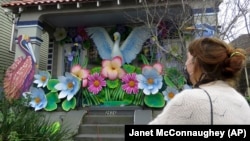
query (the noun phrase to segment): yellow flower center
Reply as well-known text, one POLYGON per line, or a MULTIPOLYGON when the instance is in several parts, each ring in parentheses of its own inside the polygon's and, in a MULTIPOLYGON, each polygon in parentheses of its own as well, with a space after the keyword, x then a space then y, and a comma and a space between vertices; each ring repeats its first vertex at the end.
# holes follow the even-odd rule
POLYGON ((70 81, 67 85, 67 86, 70 90, 73 86, 73 83, 71 82, 70 81))
POLYGON ((134 87, 135 86, 135 82, 131 80, 131 82, 130 80, 128 84, 130 87, 134 87))
POLYGON ((173 92, 169 92, 168 95, 169 99, 172 99, 173 98, 175 94, 173 92))
POLYGON ((40 103, 41 99, 38 97, 37 96, 34 100, 36 104, 37 102, 37 104, 40 103))
POLYGON ((101 84, 100 83, 98 80, 95 80, 93 84, 94 84, 95 87, 97 87, 101 84))
POLYGON ((46 76, 41 76, 41 81, 44 82, 46 81, 46 76))
POLYGON ((154 83, 154 79, 150 78, 147 79, 148 84, 153 84, 154 83))

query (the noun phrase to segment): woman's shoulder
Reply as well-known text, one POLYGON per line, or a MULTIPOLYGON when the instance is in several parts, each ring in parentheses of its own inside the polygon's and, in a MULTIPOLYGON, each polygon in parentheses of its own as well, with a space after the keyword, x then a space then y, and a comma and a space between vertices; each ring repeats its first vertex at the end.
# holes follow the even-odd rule
POLYGON ((192 88, 194 89, 187 89, 183 90, 179 93, 175 95, 173 99, 172 98, 171 103, 177 103, 175 102, 179 103, 181 101, 186 101, 193 102, 191 101, 195 102, 197 98, 198 99, 202 99, 207 98, 207 96, 202 89, 196 88, 192 88), (203 93, 205 94, 202 94, 203 93))

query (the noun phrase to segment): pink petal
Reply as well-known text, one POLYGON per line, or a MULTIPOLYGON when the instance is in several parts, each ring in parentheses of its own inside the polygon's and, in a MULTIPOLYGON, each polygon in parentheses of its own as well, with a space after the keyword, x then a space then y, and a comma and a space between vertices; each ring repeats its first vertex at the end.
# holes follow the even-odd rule
POLYGON ((117 68, 122 66, 122 61, 121 57, 117 56, 113 58, 111 62, 112 67, 113 67, 117 68))
POLYGON ((112 72, 108 72, 108 78, 111 80, 113 80, 117 78, 118 76, 118 72, 116 71, 110 71, 112 72))
POLYGON ((157 69, 157 70, 161 75, 163 71, 163 65, 160 63, 156 63, 152 66, 156 69, 157 69))
POLYGON ((102 63, 102 67, 111 66, 111 61, 109 60, 103 60, 102 63))
POLYGON ((80 65, 74 65, 71 69, 71 73, 75 74, 79 72, 82 68, 80 65))
POLYGON ((122 69, 119 69, 118 72, 118 77, 121 79, 125 74, 126 76, 126 72, 122 69))
POLYGON ((152 66, 148 65, 145 65, 141 68, 144 69, 152 69, 152 66))
POLYGON ((82 79, 86 79, 90 74, 90 71, 87 69, 82 69, 82 73, 83 73, 82 79))
POLYGON ((82 87, 86 87, 88 84, 88 80, 87 79, 83 79, 82 82, 82 87))
POLYGON ((108 69, 106 68, 102 68, 101 73, 102 76, 104 77, 108 77, 108 69))

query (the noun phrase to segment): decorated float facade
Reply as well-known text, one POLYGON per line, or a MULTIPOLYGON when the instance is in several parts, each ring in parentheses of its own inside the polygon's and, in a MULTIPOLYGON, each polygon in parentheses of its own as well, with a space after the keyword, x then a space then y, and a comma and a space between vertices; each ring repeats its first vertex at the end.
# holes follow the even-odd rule
POLYGON ((213 0, 202 2, 194 0, 185 2, 181 1, 174 1, 112 0, 20 0, 3 4, 2 7, 11 12, 16 20, 16 48, 15 59, 13 63, 6 72, 6 76, 4 79, 4 86, 5 96, 9 99, 26 98, 30 98, 30 106, 37 110, 54 111, 60 108, 65 111, 73 110, 79 107, 100 106, 145 106, 149 108, 162 108, 176 94, 183 89, 189 88, 183 73, 184 63, 186 52, 186 47, 189 41, 197 37, 206 36, 214 36, 216 28, 213 24, 217 20, 216 15, 220 1, 213 0), (46 32, 48 35, 48 54, 47 58, 39 58, 42 49, 40 47, 43 41, 42 36, 46 32), (208 24, 197 24, 204 17, 198 18, 200 13, 205 13, 208 24), (47 68, 42 68, 38 66, 41 61, 47 61, 47 68))

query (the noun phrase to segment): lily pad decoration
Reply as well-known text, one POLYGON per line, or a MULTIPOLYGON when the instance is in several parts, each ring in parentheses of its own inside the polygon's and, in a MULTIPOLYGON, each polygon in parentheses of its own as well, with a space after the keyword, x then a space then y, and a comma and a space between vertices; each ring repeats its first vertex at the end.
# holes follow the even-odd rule
POLYGON ((52 111, 57 109, 57 103, 61 102, 60 101, 60 99, 58 97, 58 93, 56 92, 51 92, 47 94, 46 93, 47 103, 47 104, 45 108, 46 111, 52 111))
POLYGON ((68 101, 66 98, 62 103, 62 109, 66 111, 69 111, 71 109, 75 109, 76 105, 76 99, 74 96, 72 99, 68 101))
POLYGON ((58 83, 59 83, 59 80, 57 79, 50 79, 48 82, 47 86, 48 90, 52 91, 53 92, 57 92, 58 90, 53 87, 58 83))
POLYGON ((103 106, 120 106, 120 107, 128 105, 132 102, 128 101, 105 101, 103 104, 103 106))
POLYGON ((164 96, 160 93, 158 93, 154 95, 147 95, 144 97, 144 101, 145 105, 149 106, 147 107, 156 108, 163 108, 165 105, 166 101, 164 100, 164 96))
POLYGON ((136 95, 130 94, 125 94, 123 98, 123 101, 125 101, 130 104, 132 104, 132 103, 134 99, 134 96, 136 95))
POLYGON ((98 73, 100 73, 102 68, 100 67, 95 67, 91 69, 91 74, 98 73))
POLYGON ((116 80, 107 80, 106 83, 107 81, 107 86, 110 88, 115 88, 119 86, 119 79, 114 79, 116 80))
POLYGON ((135 73, 140 74, 142 73, 142 71, 141 67, 136 67, 135 72, 135 73))
POLYGON ((135 72, 136 67, 132 65, 126 64, 125 65, 124 63, 123 68, 127 73, 131 73, 135 72))

